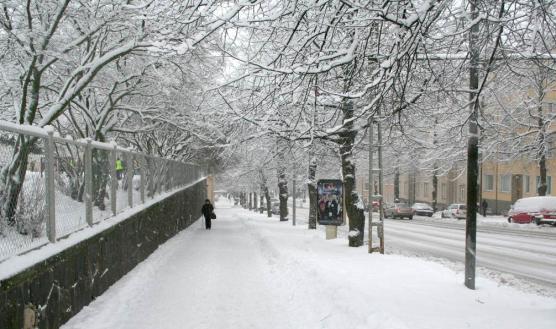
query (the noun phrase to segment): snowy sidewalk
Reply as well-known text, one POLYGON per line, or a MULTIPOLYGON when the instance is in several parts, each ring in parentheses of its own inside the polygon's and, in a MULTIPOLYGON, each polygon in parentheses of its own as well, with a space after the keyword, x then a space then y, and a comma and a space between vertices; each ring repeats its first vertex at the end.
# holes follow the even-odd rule
POLYGON ((419 328, 556 328, 556 300, 520 292, 507 287, 498 287, 494 282, 479 278, 476 292, 464 288, 462 275, 438 264, 419 259, 393 255, 370 255, 362 248, 348 248, 345 240, 325 241, 320 231, 308 231, 304 226, 292 227, 290 222, 285 223, 238 208, 222 208, 217 206, 218 219, 213 222, 212 230, 206 231, 199 222, 169 241, 65 325, 64 329, 131 328, 135 329, 196 328, 382 328, 386 329, 419 328))

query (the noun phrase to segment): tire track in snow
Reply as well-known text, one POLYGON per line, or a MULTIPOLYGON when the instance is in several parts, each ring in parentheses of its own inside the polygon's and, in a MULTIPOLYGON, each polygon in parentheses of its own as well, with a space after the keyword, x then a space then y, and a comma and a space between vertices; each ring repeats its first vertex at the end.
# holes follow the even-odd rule
MULTIPOLYGON (((507 248, 499 244, 489 245, 488 240, 481 242, 482 234, 478 234, 477 251, 477 265, 494 270, 512 274, 525 279, 534 281, 551 288, 556 288, 556 259, 548 255, 536 255, 530 251, 507 248)), ((385 228, 385 234, 386 246, 417 254, 443 258, 460 263, 464 261, 464 236, 450 231, 443 228, 435 230, 434 233, 413 228, 406 221, 404 224, 387 222, 385 228)))

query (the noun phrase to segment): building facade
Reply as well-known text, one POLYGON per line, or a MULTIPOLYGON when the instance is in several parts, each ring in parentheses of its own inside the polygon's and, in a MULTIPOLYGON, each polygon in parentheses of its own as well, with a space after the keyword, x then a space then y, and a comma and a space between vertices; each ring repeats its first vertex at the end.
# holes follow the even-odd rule
MULTIPOLYGON (((489 213, 496 214, 506 214, 512 204, 519 198, 536 196, 540 179, 538 162, 528 160, 519 159, 512 161, 505 162, 499 161, 488 161, 480 164, 481 177, 479 182, 480 190, 479 200, 487 200, 489 213)), ((419 201, 433 205, 433 176, 429 173, 415 171, 399 175, 399 201, 411 204, 419 201)), ((467 197, 467 183, 466 170, 455 168, 445 175, 437 176, 437 210, 443 209, 453 203, 466 203, 467 197)), ((554 176, 556 172, 556 158, 547 159, 547 190, 546 195, 556 195, 556 182, 554 176)), ((384 202, 389 203, 395 202, 395 189, 393 177, 387 177, 384 184, 384 202)), ((368 177, 362 175, 357 177, 357 191, 367 205, 368 203, 368 177)), ((375 194, 375 183, 370 193, 375 194)))

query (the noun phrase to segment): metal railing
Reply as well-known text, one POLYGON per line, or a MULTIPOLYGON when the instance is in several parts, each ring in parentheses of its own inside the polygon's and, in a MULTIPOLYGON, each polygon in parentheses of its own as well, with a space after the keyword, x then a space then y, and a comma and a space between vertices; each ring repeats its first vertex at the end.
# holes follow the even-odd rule
POLYGON ((48 243, 54 243, 72 233, 100 222, 130 208, 139 206, 161 194, 183 187, 200 179, 203 174, 199 166, 129 151, 114 144, 96 142, 89 140, 74 140, 57 136, 52 129, 44 129, 0 121, 0 262, 12 256, 20 254, 48 243))

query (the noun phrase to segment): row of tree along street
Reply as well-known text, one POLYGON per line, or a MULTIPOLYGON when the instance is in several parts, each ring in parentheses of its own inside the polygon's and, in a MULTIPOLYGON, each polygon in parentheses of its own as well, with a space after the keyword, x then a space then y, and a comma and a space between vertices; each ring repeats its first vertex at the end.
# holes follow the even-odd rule
MULTIPOLYGON (((294 176, 308 185, 311 208, 309 228, 316 228, 316 178, 341 178, 344 183, 345 207, 350 227, 349 246, 363 245, 364 212, 355 186, 356 169, 366 169, 359 160, 366 157, 369 123, 380 122, 382 128, 385 175, 398 175, 411 165, 436 176, 444 174, 461 161, 469 160, 468 202, 474 200, 479 149, 482 161, 495 156, 501 160, 524 156, 539 163, 539 196, 546 192, 546 160, 555 146, 554 113, 546 110, 555 82, 556 1, 486 0, 388 0, 252 1, 225 2, 212 0, 167 1, 71 0, 3 1, 0 19, 0 115, 4 119, 27 125, 52 126, 61 134, 101 141, 115 140, 141 152, 208 165, 213 172, 225 171, 224 179, 239 192, 260 191, 270 205, 269 188, 277 185, 282 211, 287 211, 288 183, 294 176)), ((2 166, 0 178, 0 203, 3 222, 15 217, 19 194, 27 171, 27 159, 37 140, 20 136, 6 141, 14 150, 10 160, 2 166)))

